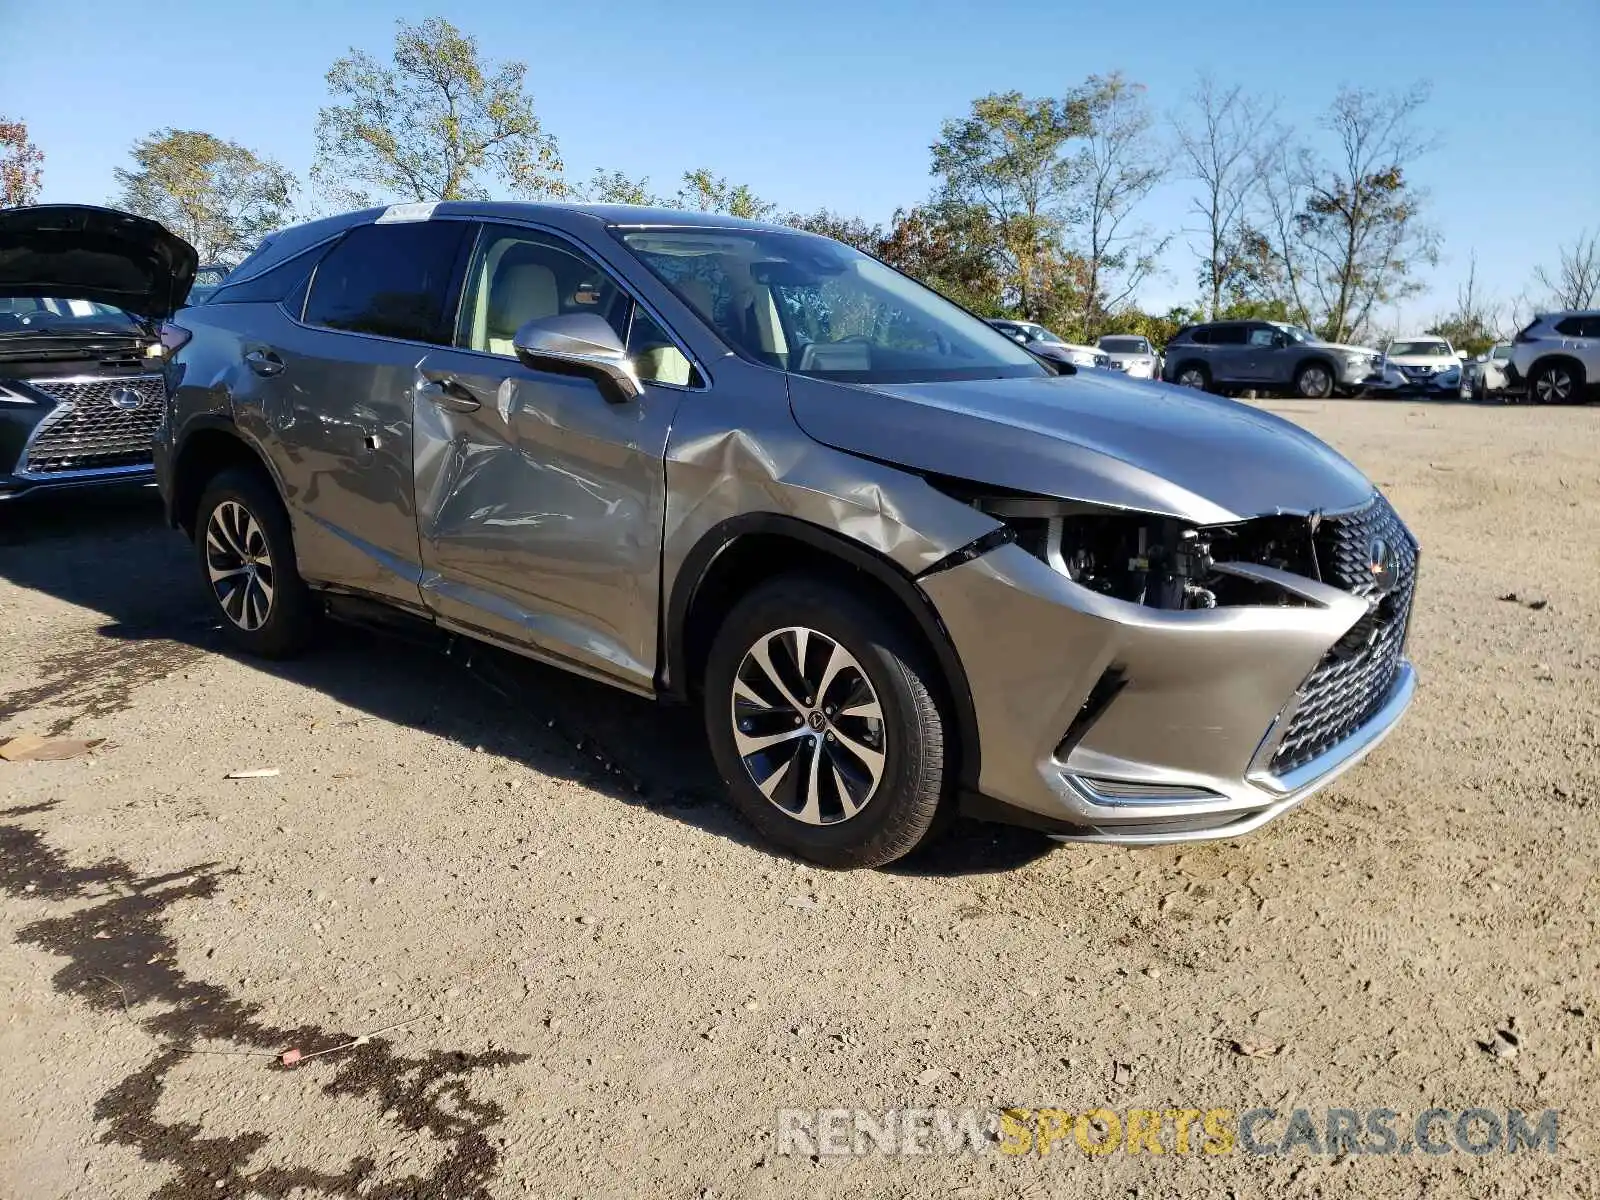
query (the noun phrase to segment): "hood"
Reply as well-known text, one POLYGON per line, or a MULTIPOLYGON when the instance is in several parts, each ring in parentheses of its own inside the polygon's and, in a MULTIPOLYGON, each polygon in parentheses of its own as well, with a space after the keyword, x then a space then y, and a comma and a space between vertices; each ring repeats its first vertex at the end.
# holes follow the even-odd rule
POLYGON ((1073 376, 890 385, 843 384, 790 375, 791 404, 797 423, 810 437, 829 446, 914 470, 1033 494, 1170 515, 1202 525, 1226 523, 1258 515, 1343 510, 1361 505, 1374 493, 1373 485, 1348 461, 1300 427, 1267 412, 1192 389, 1135 381, 1107 372, 1083 372, 1073 376))
POLYGON ((193 247, 155 221, 114 210, 84 205, 42 205, 0 211, 0 296, 47 297, 88 300, 152 320, 164 320, 183 304, 193 281, 199 260, 193 247))
POLYGON ((1324 349, 1332 350, 1345 354, 1351 354, 1368 355, 1374 357, 1381 357, 1381 353, 1373 348, 1347 344, 1322 342, 1318 341, 1308 344, 1324 349))

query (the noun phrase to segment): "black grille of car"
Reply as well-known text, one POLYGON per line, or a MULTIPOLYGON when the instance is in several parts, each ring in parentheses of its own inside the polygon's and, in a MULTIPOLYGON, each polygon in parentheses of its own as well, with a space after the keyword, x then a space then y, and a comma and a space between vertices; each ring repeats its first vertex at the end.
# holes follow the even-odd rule
POLYGON ((1386 587, 1379 601, 1328 653, 1299 688, 1300 702, 1270 764, 1277 775, 1292 771, 1338 745, 1378 713, 1393 688, 1404 647, 1413 598, 1417 561, 1417 546, 1389 504, 1380 497, 1358 513, 1323 520, 1314 537, 1325 581, 1367 598, 1386 587), (1385 547, 1392 555, 1392 576, 1387 579, 1373 569, 1375 559, 1383 560, 1385 547))
POLYGON ((54 475, 84 471, 96 471, 149 465, 152 460, 152 437, 164 409, 166 393, 162 376, 147 376, 86 380, 31 380, 29 386, 63 403, 45 417, 27 450, 21 471, 30 475, 54 475))

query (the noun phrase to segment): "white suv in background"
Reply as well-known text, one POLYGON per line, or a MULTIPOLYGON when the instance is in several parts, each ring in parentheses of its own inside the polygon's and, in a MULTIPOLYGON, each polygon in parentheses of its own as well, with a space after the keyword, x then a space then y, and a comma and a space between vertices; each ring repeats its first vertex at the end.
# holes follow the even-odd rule
POLYGON ((1552 404, 1579 402, 1600 397, 1600 310, 1587 310, 1541 314, 1514 338, 1509 372, 1513 386, 1527 385, 1528 399, 1533 403, 1552 404))
POLYGON ((1135 335, 1105 335, 1097 340, 1097 348, 1111 357, 1111 368, 1124 372, 1131 378, 1150 380, 1160 379, 1161 373, 1161 359, 1146 337, 1135 335))
POLYGON ((1458 393, 1462 378, 1462 358, 1447 339, 1435 335, 1417 334, 1391 340, 1386 347, 1380 368, 1381 380, 1368 383, 1368 390, 1376 393, 1437 395, 1458 393))

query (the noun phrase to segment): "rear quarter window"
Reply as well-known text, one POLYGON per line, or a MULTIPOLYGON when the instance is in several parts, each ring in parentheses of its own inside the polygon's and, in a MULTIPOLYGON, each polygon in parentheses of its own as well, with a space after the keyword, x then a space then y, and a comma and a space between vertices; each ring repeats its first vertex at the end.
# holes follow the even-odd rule
POLYGON ((315 270, 304 310, 304 323, 340 330, 443 345, 452 343, 454 286, 457 264, 469 224, 456 221, 422 221, 357 226, 331 249, 315 270))

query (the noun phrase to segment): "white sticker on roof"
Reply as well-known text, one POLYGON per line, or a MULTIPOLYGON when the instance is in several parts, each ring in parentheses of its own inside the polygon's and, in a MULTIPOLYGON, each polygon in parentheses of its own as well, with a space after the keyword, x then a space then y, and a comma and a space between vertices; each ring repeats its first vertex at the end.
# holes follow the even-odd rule
POLYGON ((374 223, 394 223, 416 221, 425 221, 431 218, 438 202, 421 202, 390 205, 374 223))

